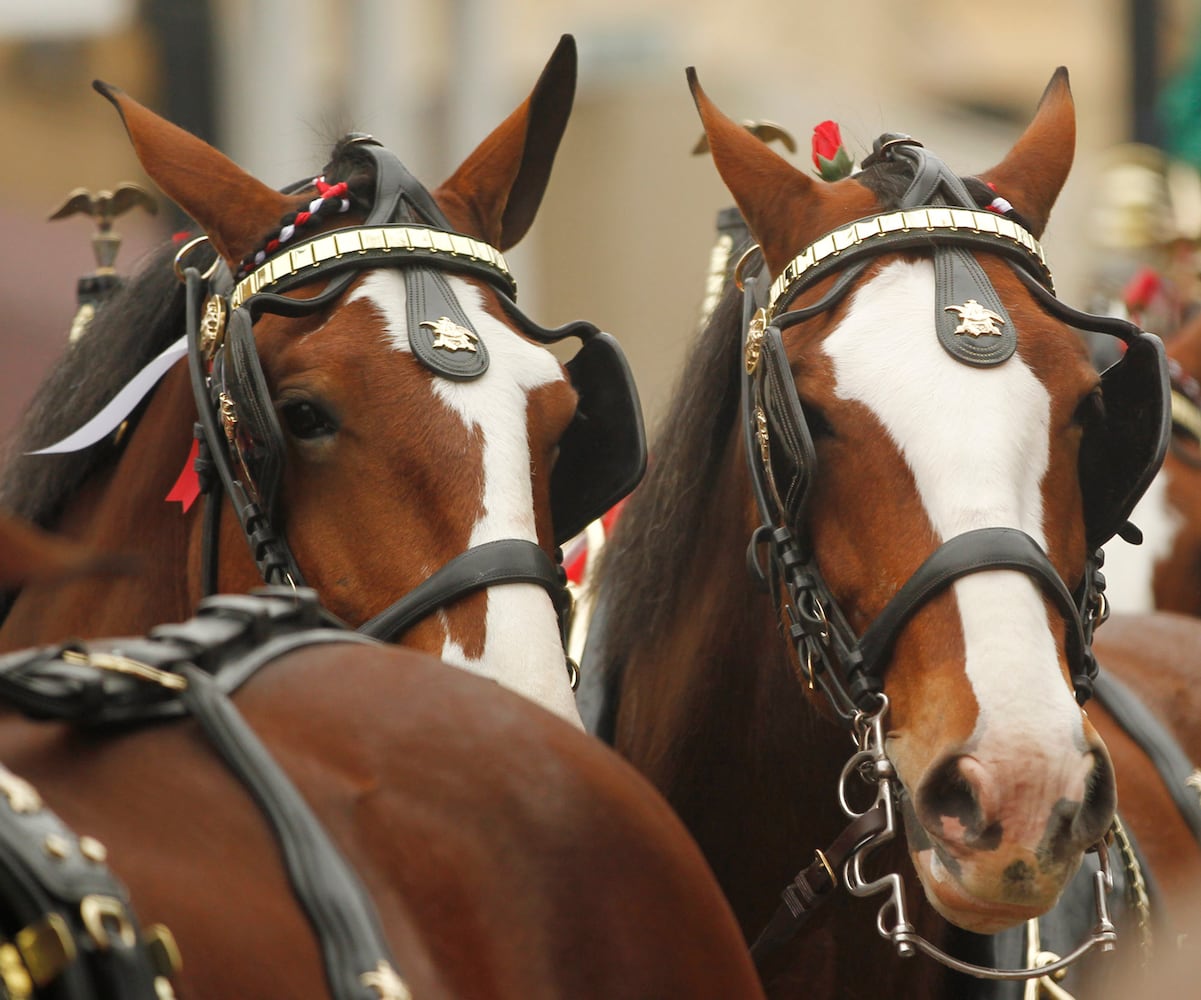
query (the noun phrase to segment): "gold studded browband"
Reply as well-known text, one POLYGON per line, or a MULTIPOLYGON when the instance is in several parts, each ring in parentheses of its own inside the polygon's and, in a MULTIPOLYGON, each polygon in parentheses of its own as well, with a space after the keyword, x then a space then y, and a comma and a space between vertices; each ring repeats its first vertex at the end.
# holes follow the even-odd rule
POLYGON ((809 284, 820 276, 868 253, 879 253, 891 249, 906 249, 936 241, 944 243, 960 243, 984 250, 993 249, 1014 259, 1032 273, 1053 292, 1053 282, 1040 243, 1023 227, 992 212, 957 208, 926 207, 880 214, 863 219, 821 237, 790 261, 771 285, 768 312, 774 316, 778 305, 785 306, 802 283, 809 284))
POLYGON ((237 309, 250 297, 311 270, 319 270, 333 262, 349 259, 383 264, 402 261, 406 257, 429 259, 439 257, 449 262, 457 261, 484 272, 508 291, 510 298, 516 295, 516 284, 500 251, 487 244, 464 235, 421 226, 382 225, 369 227, 354 227, 326 233, 279 252, 236 284, 230 298, 230 309, 237 309))

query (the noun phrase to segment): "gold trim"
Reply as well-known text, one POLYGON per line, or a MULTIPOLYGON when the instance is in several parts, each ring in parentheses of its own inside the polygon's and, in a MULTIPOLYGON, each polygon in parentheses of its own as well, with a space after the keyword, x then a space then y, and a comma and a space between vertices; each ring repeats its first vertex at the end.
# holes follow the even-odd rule
POLYGON ((819 849, 815 850, 816 860, 820 861, 832 883, 835 888, 839 885, 839 880, 823 851, 819 849))
POLYGON ((100 652, 83 653, 71 650, 61 652, 61 657, 65 662, 120 673, 153 683, 172 690, 183 690, 187 688, 187 682, 184 677, 120 655, 100 652))
POLYGON ((104 844, 95 838, 86 835, 79 838, 79 845, 80 853, 84 858, 97 864, 103 864, 107 859, 107 849, 104 844))
POLYGON ((236 285, 229 299, 230 310, 240 308, 248 298, 281 281, 328 260, 370 251, 386 256, 394 250, 404 252, 420 251, 442 253, 467 259, 496 270, 511 284, 516 284, 500 251, 490 245, 461 234, 414 226, 390 225, 339 230, 313 238, 288 249, 267 261, 236 285))
POLYGON ((30 814, 40 810, 43 803, 37 790, 29 782, 0 765, 0 793, 6 797, 13 812, 19 814, 30 814))
POLYGON ((767 324, 767 311, 763 308, 758 308, 752 317, 747 332, 744 361, 745 369, 748 374, 754 374, 758 366, 762 350, 762 344, 767 324))
POLYGON ((54 980, 77 956, 75 943, 66 922, 60 914, 50 913, 39 921, 24 928, 15 935, 14 942, 34 983, 39 987, 44 987, 54 980))
POLYGON ((1119 817, 1115 814, 1112 826, 1113 839, 1121 857, 1128 881, 1139 934, 1139 945, 1142 969, 1150 968, 1154 953, 1151 906, 1148 889, 1138 857, 1119 817))
POLYGON ((10 943, 6 942, 0 945, 0 981, 4 985, 5 995, 15 1000, 33 1000, 33 982, 16 948, 10 943))
POLYGON ((790 261, 771 285, 768 310, 773 313, 777 302, 807 270, 849 248, 894 232, 951 230, 973 232, 979 235, 994 236, 1003 241, 1013 243, 1025 249, 1038 264, 1049 281, 1050 274, 1041 245, 1030 233, 1010 220, 985 211, 941 208, 922 208, 889 213, 857 221, 845 227, 822 236, 790 261))
POLYGON ((374 970, 360 975, 360 980, 364 986, 375 990, 380 1000, 412 1000, 412 994, 407 985, 395 970, 388 962, 381 960, 374 970))
POLYGON ((102 951, 108 950, 117 938, 125 948, 132 949, 137 943, 137 936, 123 903, 115 897, 93 894, 84 897, 80 904, 80 912, 84 925, 97 947, 102 951))

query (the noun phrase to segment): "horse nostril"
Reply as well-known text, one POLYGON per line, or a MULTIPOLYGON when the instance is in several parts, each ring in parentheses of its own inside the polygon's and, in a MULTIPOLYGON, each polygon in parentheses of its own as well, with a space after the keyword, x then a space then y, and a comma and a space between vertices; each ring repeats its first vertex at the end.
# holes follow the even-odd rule
POLYGON ((986 814, 979 793, 980 764, 969 755, 951 755, 932 768, 920 785, 915 800, 915 811, 922 825, 945 841, 986 849, 1000 842, 1002 825, 986 814))
POLYGON ((1116 809, 1116 782, 1108 753, 1101 747, 1092 749, 1093 767, 1085 782, 1084 800, 1078 813, 1073 822, 1072 835, 1079 843, 1092 844, 1101 839, 1111 827, 1116 809))

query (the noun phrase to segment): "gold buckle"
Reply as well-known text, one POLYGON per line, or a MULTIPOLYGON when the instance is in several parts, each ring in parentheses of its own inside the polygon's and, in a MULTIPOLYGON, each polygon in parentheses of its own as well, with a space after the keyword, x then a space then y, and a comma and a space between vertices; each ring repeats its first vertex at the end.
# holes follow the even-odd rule
POLYGON ((136 934, 123 903, 115 897, 92 894, 84 897, 80 905, 80 911, 85 927, 99 949, 106 952, 111 946, 116 938, 124 947, 132 949, 137 943, 136 934))
POLYGON ((75 944, 65 920, 60 914, 51 913, 36 923, 30 925, 17 933, 14 940, 29 975, 39 988, 51 983, 76 957, 75 944))

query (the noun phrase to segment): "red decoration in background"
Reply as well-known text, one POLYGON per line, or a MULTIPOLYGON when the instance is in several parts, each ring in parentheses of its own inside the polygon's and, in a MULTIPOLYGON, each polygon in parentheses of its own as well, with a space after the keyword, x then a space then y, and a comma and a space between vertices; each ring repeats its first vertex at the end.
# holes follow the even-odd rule
POLYGON ((187 513, 199 495, 200 491, 199 479, 195 467, 195 461, 198 455, 198 441, 194 438, 184 467, 175 483, 166 497, 166 502, 179 502, 182 506, 182 513, 187 513))

